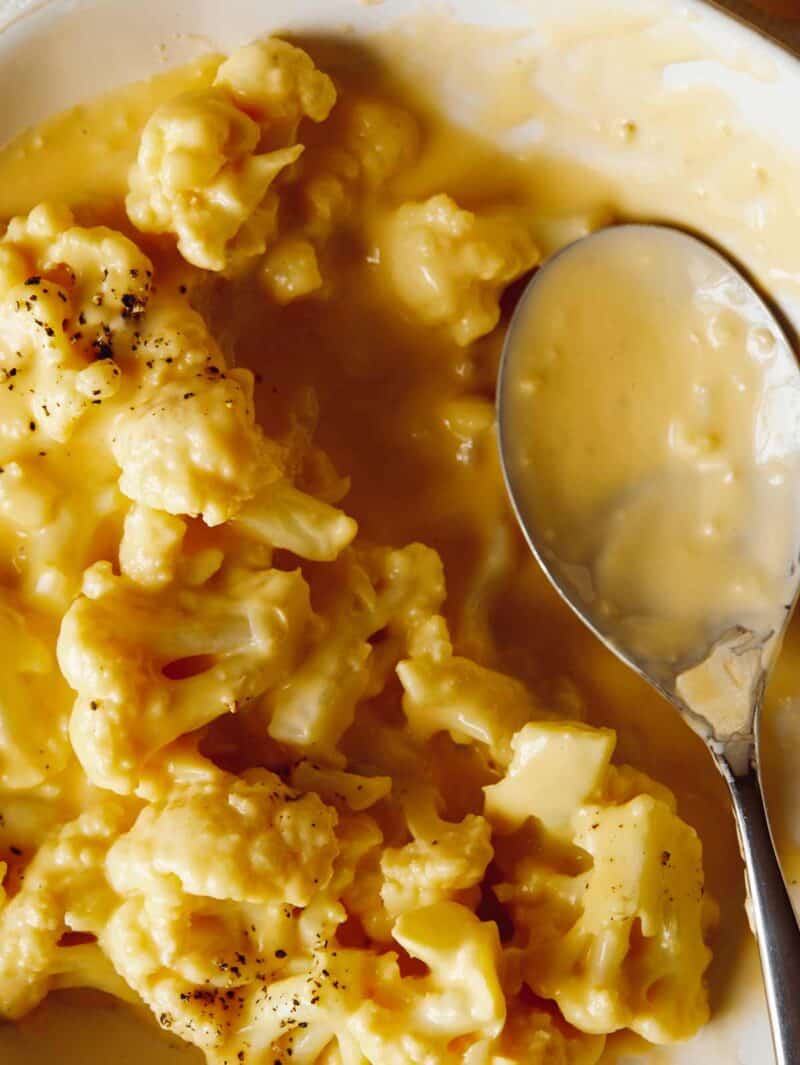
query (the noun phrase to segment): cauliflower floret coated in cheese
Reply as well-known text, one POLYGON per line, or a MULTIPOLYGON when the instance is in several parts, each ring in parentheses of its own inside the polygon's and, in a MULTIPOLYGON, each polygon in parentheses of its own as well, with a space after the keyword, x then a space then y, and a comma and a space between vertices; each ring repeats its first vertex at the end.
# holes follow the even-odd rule
POLYGON ((414 793, 406 799, 406 815, 414 840, 400 848, 387 848, 382 854, 380 864, 384 880, 380 893, 387 912, 392 918, 438 902, 454 899, 463 902, 467 892, 481 883, 493 854, 490 826, 482 816, 471 814, 458 823, 446 822, 437 815, 432 802, 415 788, 414 793))
POLYGON ((502 781, 486 788, 486 816, 504 830, 512 831, 520 827, 528 817, 534 815, 546 829, 556 835, 569 837, 572 818, 576 809, 590 798, 604 783, 615 743, 615 734, 609 730, 592 728, 575 724, 537 722, 525 725, 512 739, 513 758, 502 781))
POLYGON ((420 137, 415 118, 406 110, 378 98, 362 95, 342 99, 331 116, 329 128, 332 136, 322 144, 311 146, 298 165, 300 173, 298 197, 303 233, 320 245, 324 245, 337 229, 360 225, 359 210, 365 200, 381 196, 386 185, 413 162, 418 153, 420 137))
POLYGON ((145 587, 160 587, 169 583, 176 575, 187 526, 182 519, 140 504, 134 504, 126 514, 119 551, 120 570, 123 575, 145 587))
POLYGON ((336 813, 313 793, 300 796, 269 771, 255 769, 238 777, 221 773, 208 780, 176 786, 163 803, 153 803, 143 810, 130 832, 114 845, 108 859, 111 881, 121 896, 159 888, 149 881, 163 877, 176 877, 184 894, 247 903, 285 902, 295 906, 306 906, 317 891, 323 891, 330 878, 337 849, 335 834, 336 813))
POLYGON ((0 460, 27 443, 40 445, 42 440, 67 442, 85 414, 114 396, 122 385, 121 370, 114 360, 118 339, 124 348, 148 304, 153 269, 149 260, 126 236, 105 227, 78 228, 68 210, 45 205, 35 208, 27 217, 12 219, 2 242, 6 260, 5 285, 0 285, 0 379, 6 383, 0 413, 0 460))
POLYGON ((448 732, 455 742, 466 744, 474 742, 485 746, 489 757, 499 766, 507 765, 511 757, 511 744, 515 731, 532 718, 542 715, 527 688, 517 680, 479 665, 467 659, 446 654, 438 660, 429 654, 422 654, 398 664, 397 671, 404 690, 403 707, 411 733, 422 741, 440 732, 448 732))
POLYGON ((282 478, 262 487, 253 499, 244 505, 233 522, 235 528, 273 547, 287 550, 302 558, 318 561, 334 561, 353 540, 357 532, 357 523, 342 511, 298 489, 287 479, 282 478))
POLYGON ((394 928, 395 942, 429 969, 426 976, 401 976, 395 952, 375 953, 322 945, 309 973, 280 980, 250 998, 242 1019, 242 1036, 223 1045, 210 1060, 216 1065, 234 1059, 241 1048, 244 1060, 269 1061, 290 1058, 302 1065, 312 1065, 316 1061, 371 1062, 394 1065, 418 1062, 427 1065, 459 1065, 465 1061, 464 1050, 475 1043, 493 1040, 503 1027, 505 1003, 498 976, 500 949, 496 925, 481 921, 464 906, 446 902, 416 910, 397 921, 394 928), (325 1049, 334 1057, 320 1057, 325 1049))
POLYGON ((511 1001, 507 1019, 501 1036, 491 1045, 487 1060, 487 1065, 577 1065, 597 1065, 605 1051, 606 1041, 604 1036, 584 1033, 565 1022, 556 1009, 543 1001, 539 1004, 511 1001))
POLYGON ((255 251, 262 251, 275 225, 276 198, 264 203, 271 185, 282 170, 296 160, 303 149, 299 145, 257 155, 260 132, 258 124, 241 111, 219 91, 207 90, 175 98, 158 109, 145 126, 136 163, 131 171, 127 210, 132 222, 144 232, 175 233, 180 252, 187 261, 203 269, 220 272, 227 266, 237 238, 248 224, 258 226, 258 237, 246 232, 242 235, 248 243, 255 240, 255 251))
POLYGON ((669 1043, 687 1038, 707 1021, 709 1013, 704 974, 712 956, 705 940, 710 912, 704 903, 701 845, 696 833, 660 800, 644 794, 619 807, 586 806, 576 818, 575 844, 591 854, 594 865, 586 877, 581 916, 566 938, 551 970, 540 973, 540 989, 559 987, 553 995, 567 1018, 584 1030, 597 1032, 629 1027, 653 1043, 669 1043))
POLYGON ((298 122, 305 116, 319 124, 327 118, 336 100, 336 90, 329 76, 316 69, 312 59, 305 51, 277 38, 268 38, 240 48, 221 64, 215 79, 215 85, 228 90, 239 107, 254 118, 267 133, 277 133, 287 140, 293 140, 296 135, 298 122))
POLYGON ((113 845, 107 859, 108 879, 123 901, 109 922, 101 943, 117 969, 154 1012, 161 1024, 206 1050, 220 1046, 228 1033, 236 1033, 239 1013, 255 991, 262 995, 290 955, 305 954, 302 929, 307 917, 297 911, 327 897, 340 855, 336 812, 314 793, 303 795, 291 789, 270 771, 255 769, 234 777, 196 758, 183 765, 183 777, 174 781, 164 795, 141 812, 131 830, 113 845))
POLYGON ((524 219, 509 212, 479 215, 460 208, 450 196, 439 194, 424 202, 403 204, 391 217, 383 243, 383 251, 397 295, 423 323, 444 327, 459 345, 466 345, 494 329, 500 318, 499 298, 504 287, 535 266, 539 260, 539 254, 526 228, 524 219))
POLYGON ((208 525, 217 525, 234 516, 243 502, 253 496, 259 484, 279 476, 279 453, 255 423, 252 402, 252 376, 249 371, 232 370, 216 377, 166 383, 145 402, 118 414, 112 439, 113 455, 121 468, 120 487, 124 494, 134 501, 171 514, 201 516, 208 525))
POLYGON ((487 815, 512 828, 521 823, 523 795, 528 795, 527 814, 551 831, 556 846, 550 852, 545 836, 537 853, 526 856, 500 848, 498 863, 510 878, 493 890, 511 914, 515 929, 514 947, 521 951, 523 978, 537 995, 555 1000, 568 1021, 584 1031, 601 1035, 627 1026, 655 1044, 687 1039, 707 1019, 708 1007, 704 976, 711 955, 705 942, 714 908, 704 897, 700 842, 694 830, 678 818, 673 797, 660 786, 650 790, 647 778, 608 766, 614 739, 605 731, 565 725, 527 725, 512 743, 516 754, 504 781, 487 789, 487 815), (571 816, 553 796, 554 779, 543 774, 542 753, 549 749, 562 771, 572 755, 569 773, 561 772, 562 787, 573 803, 571 816), (571 846, 574 872, 564 860, 571 846))
POLYGON ((417 1061, 440 1065, 453 1065, 464 1060, 462 1051, 450 1044, 463 1038, 465 1047, 482 1039, 494 1039, 502 1029, 505 1018, 505 1000, 497 973, 501 950, 496 924, 479 920, 471 911, 455 902, 442 902, 403 915, 394 925, 394 938, 411 956, 423 962, 430 969, 427 976, 401 978, 389 955, 383 960, 374 979, 375 994, 358 1008, 348 1023, 366 1060, 396 1065, 417 1061))
POLYGON ((400 550, 346 551, 337 565, 342 592, 322 614, 323 626, 318 639, 288 681, 269 695, 266 701, 270 716, 269 733, 274 739, 312 754, 319 751, 329 761, 337 758, 336 744, 352 723, 358 701, 380 691, 419 628, 440 606, 445 593, 441 561, 435 552, 416 543, 400 550), (384 638, 379 642, 369 642, 380 632, 384 638))
POLYGON ((362 178, 367 185, 374 188, 381 185, 410 164, 419 152, 419 133, 415 119, 408 111, 375 98, 363 96, 347 102, 342 108, 341 123, 344 128, 344 145, 358 161, 362 178))
POLYGON ((134 790, 146 759, 186 732, 194 731, 224 713, 232 712, 287 676, 302 648, 311 616, 307 585, 299 573, 273 570, 229 572, 211 588, 175 587, 148 589, 113 573, 109 563, 98 563, 85 573, 84 592, 64 617, 58 643, 58 657, 63 674, 77 695, 70 722, 71 743, 89 778, 98 785, 123 793, 134 790))
POLYGON ((286 305, 313 293, 322 287, 322 279, 314 247, 310 242, 296 238, 284 238, 274 245, 266 255, 260 270, 260 282, 267 293, 278 305, 286 305))
POLYGON ((299 119, 306 114, 317 122, 325 119, 336 97, 328 76, 316 71, 307 54, 281 41, 269 40, 242 48, 220 66, 213 88, 179 96, 156 110, 144 128, 136 163, 130 172, 127 211, 134 224, 143 231, 176 234, 181 255, 192 264, 211 271, 222 271, 238 258, 248 258, 262 253, 275 228, 278 199, 271 187, 278 175, 300 157, 303 145, 293 144, 299 119))
POLYGON ((392 785, 391 777, 382 776, 367 776, 320 766, 303 759, 293 767, 291 775, 292 785, 302 792, 314 791, 327 802, 343 804, 352 811, 360 812, 370 807, 390 793, 392 785))
POLYGON ((76 820, 56 829, 40 848, 26 868, 20 889, 0 910, 0 1016, 16 1019, 35 1007, 51 988, 62 986, 86 986, 105 990, 127 1000, 132 997, 122 981, 115 978, 95 945, 73 946, 64 937, 76 932, 91 938, 100 934, 117 900, 105 877, 104 862, 108 848, 133 819, 133 813, 121 803, 107 799, 86 811, 76 820))

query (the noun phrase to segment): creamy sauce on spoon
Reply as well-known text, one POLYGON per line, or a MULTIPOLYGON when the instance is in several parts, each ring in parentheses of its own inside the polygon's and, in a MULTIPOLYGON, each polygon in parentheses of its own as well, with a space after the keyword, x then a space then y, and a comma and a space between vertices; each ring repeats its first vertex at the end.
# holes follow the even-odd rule
POLYGON ((663 227, 625 226, 604 231, 565 250, 542 272, 516 315, 504 376, 504 454, 518 507, 543 559, 591 616, 596 627, 644 669, 663 681, 677 677, 677 693, 719 733, 746 727, 755 683, 771 658, 793 596, 799 523, 800 381, 792 350, 762 300, 722 257, 694 238, 663 227))

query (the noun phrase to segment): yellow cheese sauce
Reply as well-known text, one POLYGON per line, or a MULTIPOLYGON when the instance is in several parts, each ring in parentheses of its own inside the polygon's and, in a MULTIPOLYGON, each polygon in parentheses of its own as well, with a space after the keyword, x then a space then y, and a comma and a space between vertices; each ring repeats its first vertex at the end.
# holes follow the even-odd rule
MULTIPOLYGON (((397 545, 417 540, 435 547, 443 559, 448 590, 445 611, 458 652, 523 679, 543 704, 617 731, 616 759, 650 773, 676 794, 680 815, 700 833, 707 889, 721 904, 720 928, 711 971, 712 1007, 723 1018, 740 988, 742 974, 752 981, 756 967, 745 923, 742 871, 725 789, 702 743, 667 704, 612 657, 571 615, 546 582, 515 527, 501 480, 493 431, 493 392, 503 328, 464 347, 448 329, 399 308, 384 207, 368 199, 345 204, 346 223, 320 259, 321 291, 282 306, 250 278, 202 278, 177 260, 170 237, 134 235, 154 263, 161 291, 186 285, 230 362, 255 372, 258 414, 269 433, 310 432, 350 484, 343 505, 370 541, 397 545)), ((302 44, 334 78, 342 98, 365 93, 415 115, 418 123, 418 156, 391 180, 391 202, 422 201, 445 192, 466 209, 512 205, 530 218, 533 237, 544 255, 618 214, 646 211, 647 187, 626 197, 613 183, 554 151, 517 156, 447 121, 434 103, 380 62, 365 64, 363 51, 309 40, 302 44)), ((142 128, 155 107, 183 91, 207 88, 216 74, 219 58, 211 58, 67 112, 17 139, 0 153, 0 219, 27 212, 42 200, 67 203, 83 225, 106 224, 133 233, 121 205, 142 128)), ((527 105, 527 67, 522 63, 500 90, 491 121, 512 129, 535 113, 553 119, 545 96, 527 105)), ((336 175, 343 164, 336 154, 344 132, 334 113, 332 119, 305 132, 308 169, 336 175)), ((612 120, 599 100, 597 138, 626 152, 626 139, 649 134, 635 129, 635 108, 612 120)), ((419 40, 442 26, 435 23, 391 44, 424 84, 426 57, 419 40)), ((109 527, 97 542, 80 547, 85 563, 105 557, 119 536, 115 506, 109 505, 109 527)), ((54 468, 77 487, 92 462, 92 438, 85 437, 71 464, 54 468)), ((792 666, 797 638, 790 635, 774 687, 781 697, 798 691, 792 666)), ((645 1046, 628 1034, 609 1038, 610 1053, 645 1046)), ((770 260, 777 271, 791 253, 792 240, 770 260)), ((698 132, 698 174, 708 161, 698 132)), ((501 327, 513 306, 513 291, 503 302, 501 327)), ((36 1041, 36 1017, 20 1027, 36 1041)), ((706 113, 719 114, 719 100, 711 93, 706 113)), ((670 50, 661 42, 653 42, 649 58, 670 50)), ((449 47, 464 49, 466 38, 453 38, 449 47)), ((387 44, 377 41, 374 55, 386 55, 387 44)), ((692 222, 705 217, 699 201, 692 222)), ((203 534, 203 550, 215 547, 203 534)))

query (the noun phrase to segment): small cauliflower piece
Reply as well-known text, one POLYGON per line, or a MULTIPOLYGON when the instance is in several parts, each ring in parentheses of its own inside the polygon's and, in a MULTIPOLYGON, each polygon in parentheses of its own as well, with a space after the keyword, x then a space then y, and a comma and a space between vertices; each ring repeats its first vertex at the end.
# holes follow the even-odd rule
POLYGON ((502 767, 508 764, 512 756, 512 739, 516 732, 533 717, 542 715, 527 688, 518 680, 483 667, 467 659, 448 655, 438 660, 426 654, 398 663, 397 672, 404 689, 403 707, 411 733, 421 742, 440 732, 448 732, 455 742, 464 744, 477 743, 485 746, 495 764, 502 767))
POLYGON ((394 938, 407 952, 430 968, 427 976, 401 978, 396 963, 389 954, 379 960, 371 980, 372 995, 366 996, 347 1022, 349 1030, 366 1060, 391 1065, 404 1065, 409 1061, 443 1065, 456 1065, 464 1060, 464 1048, 475 1042, 496 1037, 502 1029, 505 1018, 505 1002, 497 971, 500 954, 499 935, 493 922, 483 922, 463 906, 453 902, 442 902, 404 915, 394 925, 394 938), (454 1040, 463 1040, 463 1046, 450 1046, 454 1040))
POLYGON ((267 253, 259 271, 259 277, 263 288, 276 303, 283 306, 318 291, 323 286, 315 248, 310 242, 297 238, 285 238, 276 243, 267 253))
POLYGON ((369 188, 377 188, 414 161, 419 151, 419 132, 416 121, 407 110, 374 97, 359 96, 344 101, 337 110, 343 130, 343 142, 345 147, 358 161, 361 178, 369 188))
POLYGON ((91 986, 128 999, 132 997, 121 981, 117 980, 103 963, 96 946, 75 947, 61 941, 66 932, 99 936, 117 900, 106 879, 103 865, 107 851, 115 839, 129 827, 134 813, 114 799, 106 799, 83 813, 78 819, 55 829, 42 845, 26 869, 20 890, 0 909, 0 1016, 16 1020, 37 1005, 52 987, 64 986, 91 986))
POLYGON ((228 91, 241 109, 255 119, 266 133, 277 130, 286 142, 295 138, 299 121, 305 116, 320 124, 327 118, 336 100, 336 90, 329 76, 316 69, 312 59, 306 52, 278 38, 266 38, 237 49, 218 69, 214 84, 228 91))
POLYGON ((120 570, 123 575, 146 587, 158 588, 172 580, 176 573, 187 526, 181 519, 141 504, 134 504, 126 514, 119 551, 120 570))
POLYGON ((159 888, 152 878, 175 877, 186 895, 248 903, 286 902, 294 906, 306 906, 318 891, 323 891, 331 875, 337 850, 335 831, 337 814, 314 793, 300 795, 267 770, 253 769, 238 777, 221 773, 212 779, 176 787, 164 802, 151 804, 142 811, 130 832, 116 843, 108 855, 109 878, 119 895, 144 894, 159 888))
POLYGON ((65 767, 70 755, 67 727, 70 699, 63 680, 57 672, 55 658, 51 645, 34 632, 23 614, 11 601, 8 593, 0 592, 0 672, 3 678, 0 687, 0 788, 15 789, 33 788, 65 767))
POLYGON ((367 809, 391 793, 392 781, 390 777, 382 776, 363 776, 358 774, 320 766, 303 759, 291 769, 291 785, 302 792, 315 792, 328 803, 343 804, 352 811, 359 812, 367 809))
POLYGON ((187 261, 205 270, 222 271, 228 264, 238 239, 253 245, 252 253, 262 252, 274 228, 277 202, 273 195, 266 203, 269 188, 282 170, 297 159, 303 150, 300 144, 259 155, 257 150, 261 134, 258 124, 217 89, 182 95, 157 108, 144 128, 136 163, 131 170, 126 205, 131 222, 144 232, 175 233, 179 250, 187 261))
POLYGON ((336 835, 337 813, 315 794, 301 795, 267 770, 254 769, 237 776, 223 772, 194 755, 175 766, 176 777, 156 801, 142 810, 129 832, 116 841, 106 860, 108 879, 122 900, 104 930, 101 942, 119 973, 152 1010, 161 1025, 210 1053, 239 1038, 239 1029, 253 996, 261 1000, 267 986, 278 978, 288 955, 305 957, 304 930, 316 946, 323 940, 319 924, 308 918, 317 903, 330 906, 336 896, 329 893, 342 850, 336 835))
POLYGON ((188 262, 211 271, 221 271, 262 253, 275 230, 278 199, 271 187, 279 175, 299 158, 304 146, 294 143, 300 118, 306 115, 319 122, 326 118, 336 98, 331 79, 315 69, 309 55, 283 41, 271 39, 243 47, 221 64, 212 88, 179 96, 156 109, 143 130, 137 160, 130 173, 127 210, 132 222, 144 232, 175 233, 181 254, 188 262))
POLYGON ((333 561, 353 540, 357 532, 357 523, 342 511, 298 489, 287 480, 282 478, 266 485, 259 490, 255 497, 245 504, 234 519, 234 527, 272 547, 288 550, 302 558, 318 561, 333 561))
POLYGON ((502 1033, 491 1046, 487 1060, 492 1065, 597 1065, 604 1053, 606 1042, 605 1036, 585 1033, 567 1023, 554 1008, 546 1008, 549 1004, 511 1001, 509 1005, 508 1017, 502 1033))
POLYGON ((100 786, 124 793, 135 789, 142 767, 153 754, 183 734, 195 730, 225 713, 233 712, 287 676, 305 640, 311 616, 307 585, 298 572, 267 571, 230 573, 212 589, 174 586, 161 590, 142 587, 124 576, 115 577, 109 563, 98 563, 85 574, 83 594, 65 615, 58 641, 58 660, 66 680, 78 694, 70 721, 71 742, 90 780, 100 786))
POLYGON ((512 831, 520 827, 528 817, 534 816, 551 833, 570 839, 574 811, 598 792, 604 782, 616 739, 614 731, 573 724, 538 722, 525 725, 511 740, 513 757, 503 780, 484 789, 486 798, 485 813, 488 819, 506 831, 512 831))
POLYGON ((420 979, 419 984, 424 991, 413 1013, 430 1031, 453 1038, 463 1035, 478 1033, 485 1037, 498 1036, 505 1022, 506 1006, 497 971, 500 957, 500 944, 497 926, 492 922, 481 921, 469 910, 454 902, 441 902, 401 916, 394 925, 393 936, 409 954, 425 963, 431 974, 420 979))
POLYGON ((254 420, 252 401, 252 374, 243 370, 232 370, 214 377, 166 383, 146 401, 118 413, 111 441, 113 454, 121 469, 120 489, 131 500, 174 515, 202 516, 207 525, 217 525, 234 516, 244 502, 254 495, 259 485, 279 477, 279 449, 268 441, 254 420))
POLYGON ((450 196, 439 194, 422 203, 408 203, 396 210, 389 221, 381 247, 397 295, 423 323, 445 327, 457 344, 464 346, 494 329, 500 318, 499 301, 503 288, 537 264, 540 257, 527 230, 524 219, 509 212, 479 215, 460 208, 450 196))
POLYGON ((393 918, 432 904, 460 898, 461 894, 481 883, 493 854, 490 825, 482 816, 471 814, 458 823, 447 822, 437 816, 432 805, 416 798, 407 814, 414 839, 403 847, 385 849, 381 857, 380 865, 384 880, 380 894, 387 912, 393 918))
POLYGON ((376 984, 376 964, 371 952, 323 946, 320 942, 309 962, 308 971, 273 981, 268 987, 254 989, 247 999, 238 1033, 227 1040, 210 1058, 210 1065, 223 1065, 239 1060, 272 1063, 278 1060, 288 1060, 299 1065, 346 1063, 350 1065, 362 1065, 363 1061, 358 1041, 350 1030, 349 1021, 353 1012, 376 984))
POLYGON ((1 243, 6 261, 15 260, 17 268, 7 270, 7 280, 16 282, 7 288, 0 287, 0 377, 6 384, 0 430, 0 462, 27 450, 40 450, 42 441, 66 443, 89 412, 99 413, 103 403, 116 395, 122 384, 121 370, 115 359, 119 349, 126 350, 149 301, 152 273, 151 262, 129 238, 106 227, 78 228, 68 210, 40 205, 26 217, 13 218, 1 243))
POLYGON ((445 593, 441 561, 435 552, 416 543, 399 550, 346 551, 339 563, 341 593, 322 614, 323 624, 319 637, 291 677, 265 700, 270 717, 269 733, 274 739, 310 754, 320 753, 328 762, 338 757, 336 744, 352 723, 358 701, 381 690, 402 654, 407 653, 415 632, 440 606, 445 593), (380 633, 384 639, 370 643, 380 633))
POLYGON ((549 987, 567 1019, 585 1031, 596 1032, 628 1027, 653 1043, 669 1043, 689 1038, 708 1020, 709 1010, 704 974, 712 956, 705 941, 708 911, 704 903, 701 845, 695 831, 679 819, 671 807, 645 794, 620 807, 588 806, 578 815, 574 843, 592 855, 593 867, 587 875, 581 915, 564 942, 561 962, 553 958, 554 968, 539 975, 539 988, 549 987))

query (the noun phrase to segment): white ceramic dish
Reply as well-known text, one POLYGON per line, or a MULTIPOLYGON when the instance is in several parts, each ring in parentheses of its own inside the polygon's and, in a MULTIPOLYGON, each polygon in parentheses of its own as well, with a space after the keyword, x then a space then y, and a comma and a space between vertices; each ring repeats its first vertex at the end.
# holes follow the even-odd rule
MULTIPOLYGON (((705 232, 743 261, 800 329, 800 217, 792 198, 800 187, 800 63, 696 0, 530 0, 452 0, 446 11, 421 0, 295 0, 291 5, 259 0, 71 0, 0 0, 0 142, 50 113, 213 48, 222 50, 269 31, 309 32, 363 37, 384 34, 376 47, 439 95, 443 107, 465 124, 478 126, 491 110, 493 137, 511 151, 539 141, 569 168, 575 162, 590 165, 601 177, 581 198, 590 209, 613 201, 627 214, 675 221, 705 232), (422 34, 414 28, 420 18, 427 23, 422 34)), ((53 1003, 19 1028, 0 1026, 0 1060, 6 1065, 128 1065, 200 1062, 200 1054, 173 1046, 120 1010, 103 1007, 77 1011, 64 1001, 53 1003)), ((690 1046, 647 1054, 646 1065, 768 1065, 772 1059, 755 956, 750 944, 733 951, 720 944, 725 972, 716 971, 715 1020, 690 1046)), ((783 690, 773 709, 769 733, 783 753, 769 757, 772 810, 779 838, 789 859, 800 802, 791 750, 800 735, 791 692, 783 690)), ((617 1065, 642 1060, 632 1052, 616 1050, 617 1065)))

